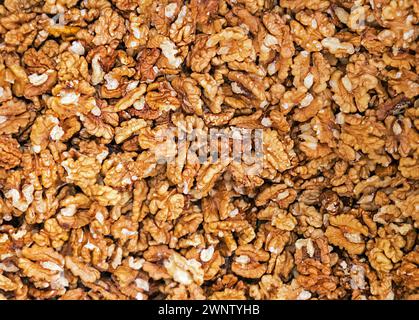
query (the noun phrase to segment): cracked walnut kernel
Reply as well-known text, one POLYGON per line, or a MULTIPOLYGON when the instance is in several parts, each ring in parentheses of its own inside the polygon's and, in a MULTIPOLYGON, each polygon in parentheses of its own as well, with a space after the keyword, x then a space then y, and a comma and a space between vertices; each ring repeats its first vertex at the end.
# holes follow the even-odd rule
POLYGON ((144 299, 314 299, 418 299, 419 151, 418 1, 386 0, 329 1, 325 0, 189 0, 83 0, 4 0, 0 6, 0 300, 144 299))

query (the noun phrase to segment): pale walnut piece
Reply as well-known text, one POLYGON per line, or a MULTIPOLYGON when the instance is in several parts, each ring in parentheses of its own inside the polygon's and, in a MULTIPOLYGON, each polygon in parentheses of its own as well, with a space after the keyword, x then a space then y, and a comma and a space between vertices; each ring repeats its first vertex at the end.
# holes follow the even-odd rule
POLYGON ((5 0, 0 3, 0 300, 207 300, 354 300, 419 299, 419 189, 419 92, 418 1, 406 0, 5 0))
POLYGON ((0 136, 0 166, 6 169, 10 169, 15 167, 20 164, 22 155, 21 151, 19 149, 19 143, 14 139, 10 137, 6 136, 0 136))

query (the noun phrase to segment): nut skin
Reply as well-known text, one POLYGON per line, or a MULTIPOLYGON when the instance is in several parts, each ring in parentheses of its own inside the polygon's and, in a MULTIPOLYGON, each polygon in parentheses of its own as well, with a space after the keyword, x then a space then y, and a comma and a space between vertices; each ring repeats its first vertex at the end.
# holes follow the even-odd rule
MULTIPOLYGON (((282 0, 278 1, 160 0, 50 0, 4 1, 0 7, 0 252, 0 299, 120 300, 133 299, 273 299, 351 299, 356 300, 419 299, 417 239, 419 221, 418 104, 419 86, 417 48, 418 7, 414 1, 372 1, 282 0), (233 135, 237 129, 262 130, 261 171, 251 173, 252 165, 231 158, 201 161, 191 150, 199 146, 209 156, 213 150, 185 138, 199 131, 208 136, 213 129, 225 129, 233 135), (176 133, 170 138, 160 135, 168 131, 176 133), (171 161, 161 161, 162 151, 171 161)), ((228 142, 225 148, 232 152, 235 144, 228 142)))

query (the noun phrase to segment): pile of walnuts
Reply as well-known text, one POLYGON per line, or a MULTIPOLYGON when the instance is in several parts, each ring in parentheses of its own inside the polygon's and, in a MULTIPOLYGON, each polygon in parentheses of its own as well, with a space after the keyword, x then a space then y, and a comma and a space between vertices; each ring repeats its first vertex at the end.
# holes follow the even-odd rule
POLYGON ((418 229, 419 225, 419 75, 418 28, 419 2, 412 0, 155 0, 5 0, 0 7, 0 299, 418 299, 419 275, 418 229), (176 161, 158 162, 159 130, 173 128, 185 132, 239 128, 263 130, 263 168, 256 174, 230 158, 200 163, 184 150, 197 147, 193 142, 169 143, 166 151, 176 156, 176 161))

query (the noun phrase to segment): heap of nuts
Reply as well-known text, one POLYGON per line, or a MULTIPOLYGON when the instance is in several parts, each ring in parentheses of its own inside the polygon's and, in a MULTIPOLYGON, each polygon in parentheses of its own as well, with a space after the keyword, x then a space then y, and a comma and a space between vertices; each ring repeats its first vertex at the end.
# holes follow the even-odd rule
POLYGON ((412 0, 41 0, 4 0, 0 6, 0 299, 419 299, 418 239, 419 217, 419 92, 418 1, 412 0), (207 134, 212 129, 257 129, 263 131, 263 165, 257 173, 249 171, 246 164, 227 159, 198 161, 185 149, 200 147, 192 142, 165 141, 165 150, 177 160, 160 162, 155 159, 163 144, 157 132, 173 128, 189 134, 195 129, 207 134))

